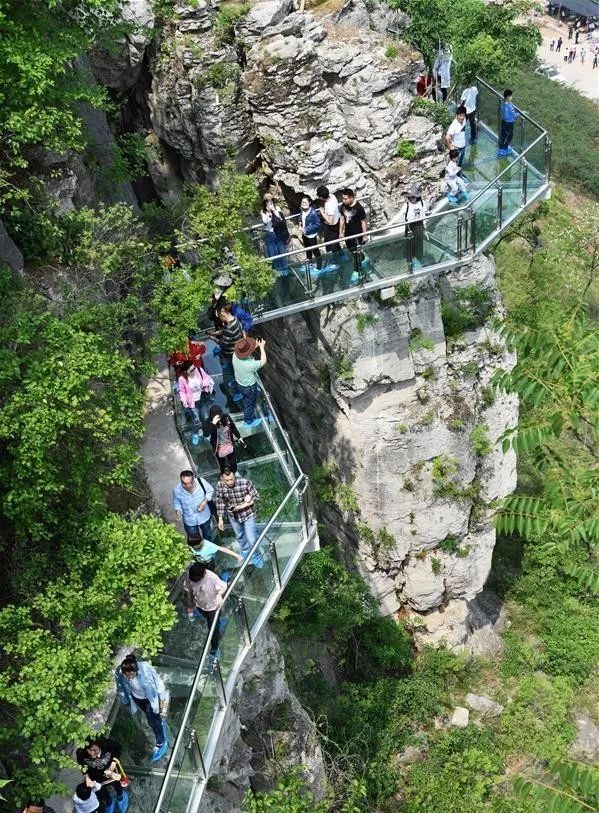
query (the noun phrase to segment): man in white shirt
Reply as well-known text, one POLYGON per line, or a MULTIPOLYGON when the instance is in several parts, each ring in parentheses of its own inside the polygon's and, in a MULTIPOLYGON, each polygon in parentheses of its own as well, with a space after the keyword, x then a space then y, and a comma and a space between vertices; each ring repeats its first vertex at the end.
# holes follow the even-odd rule
MULTIPOLYGON (((339 239, 339 227, 340 219, 339 204, 335 195, 331 193, 326 186, 319 186, 316 191, 317 196, 323 201, 323 205, 319 210, 324 223, 324 227, 323 231, 325 243, 330 241, 339 239)), ((341 251, 338 243, 332 246, 325 246, 325 251, 337 254, 341 251)))
POLYGON ((463 165, 465 151, 466 139, 465 131, 466 127, 466 108, 462 106, 458 106, 455 118, 451 123, 445 135, 445 141, 449 149, 457 149, 459 153, 458 164, 461 168, 463 165))
POLYGON ((476 111, 478 91, 475 81, 471 78, 467 86, 462 93, 460 105, 466 108, 466 118, 470 125, 470 144, 475 144, 477 139, 477 134, 476 111))

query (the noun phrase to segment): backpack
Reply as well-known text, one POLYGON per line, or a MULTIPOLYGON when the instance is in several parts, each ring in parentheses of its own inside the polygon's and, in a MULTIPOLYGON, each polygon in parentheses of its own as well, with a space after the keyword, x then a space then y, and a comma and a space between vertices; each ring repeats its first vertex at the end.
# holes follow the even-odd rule
POLYGON ((278 239, 286 243, 290 238, 290 234, 286 223, 285 218, 273 211, 271 221, 274 232, 278 239))
POLYGON ((253 322, 253 316, 240 305, 237 303, 233 303, 231 307, 231 314, 236 317, 241 324, 243 330, 247 333, 252 326, 253 322))

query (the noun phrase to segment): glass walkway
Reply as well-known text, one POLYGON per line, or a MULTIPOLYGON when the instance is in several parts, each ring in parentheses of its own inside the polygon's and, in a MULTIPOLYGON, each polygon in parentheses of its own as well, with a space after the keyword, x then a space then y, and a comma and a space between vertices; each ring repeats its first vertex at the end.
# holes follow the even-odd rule
MULTIPOLYGON (((220 757, 219 739, 233 696, 234 686, 247 653, 271 613, 303 553, 318 548, 317 524, 310 502, 307 482, 265 390, 257 411, 263 419, 260 426, 249 431, 242 428, 242 419, 223 382, 219 363, 212 354, 213 344, 207 341, 206 368, 216 383, 214 401, 232 414, 247 444, 238 451, 238 472, 254 481, 261 495, 258 508, 259 539, 242 566, 231 566, 231 557, 217 558, 216 569, 231 585, 214 623, 221 629, 220 657, 213 665, 209 661, 205 620, 188 621, 178 583, 171 594, 179 615, 175 627, 164 636, 163 651, 151 660, 172 693, 168 720, 170 746, 166 756, 154 764, 148 758, 155 740, 140 713, 133 719, 128 710, 115 705, 110 736, 123 744, 123 764, 131 778, 130 813, 197 813, 205 786, 220 757)), ((277 280, 267 299, 249 302, 257 323, 360 295, 462 265, 481 252, 531 203, 548 195, 551 146, 546 132, 526 115, 515 125, 513 156, 497 159, 500 95, 479 79, 479 137, 476 145, 467 147, 464 173, 470 184, 470 198, 464 206, 451 205, 444 197, 426 219, 423 247, 420 257, 403 223, 393 221, 369 232, 359 267, 338 242, 324 244, 324 266, 335 266, 325 271, 311 270, 303 251, 289 252, 290 274, 277 280)), ((178 430, 194 470, 215 485, 220 474, 211 448, 204 438, 198 446, 191 445, 191 427, 187 425, 178 398, 174 398, 178 430)), ((236 549, 235 537, 227 527, 217 543, 236 549)))
MULTIPOLYGON (((171 700, 168 721, 170 747, 164 759, 152 764, 148 758, 155 741, 142 713, 131 716, 128 708, 115 704, 110 736, 123 745, 123 766, 132 779, 129 812, 135 813, 191 813, 197 809, 217 753, 219 737, 241 666, 254 640, 270 615, 302 555, 318 548, 317 525, 310 503, 307 482, 267 395, 263 389, 257 412, 263 419, 261 426, 244 431, 242 419, 222 380, 220 365, 213 355, 214 344, 209 341, 204 359, 207 370, 215 381, 214 402, 232 415, 247 446, 237 448, 238 472, 253 481, 260 494, 257 510, 258 541, 241 567, 229 556, 218 554, 215 571, 231 584, 215 623, 221 628, 220 657, 213 665, 208 658, 207 627, 203 618, 188 620, 179 581, 172 593, 178 616, 175 627, 164 635, 163 651, 150 660, 170 690, 171 700)), ((186 424, 179 398, 174 397, 177 427, 195 472, 216 486, 220 473, 209 442, 203 438, 198 446, 191 445, 191 425, 186 424)), ((232 530, 226 524, 224 534, 215 533, 214 542, 239 551, 232 530)))
MULTIPOLYGON (((413 235, 406 235, 404 223, 392 220, 383 227, 366 232, 368 239, 362 249, 364 258, 357 269, 351 252, 343 250, 343 241, 332 241, 321 245, 323 271, 311 269, 303 248, 284 255, 289 260, 289 275, 278 277, 271 292, 263 300, 250 300, 248 304, 257 323, 270 320, 385 288, 391 288, 400 282, 440 273, 469 262, 488 247, 515 218, 536 201, 545 198, 549 191, 551 144, 546 131, 525 114, 514 124, 513 154, 504 158, 497 158, 501 95, 482 80, 477 79, 478 89, 479 134, 476 145, 467 146, 463 174, 469 183, 470 199, 463 205, 452 205, 444 196, 426 218, 422 256, 417 258, 413 235)), ((260 226, 253 231, 254 243, 261 245, 260 226)))

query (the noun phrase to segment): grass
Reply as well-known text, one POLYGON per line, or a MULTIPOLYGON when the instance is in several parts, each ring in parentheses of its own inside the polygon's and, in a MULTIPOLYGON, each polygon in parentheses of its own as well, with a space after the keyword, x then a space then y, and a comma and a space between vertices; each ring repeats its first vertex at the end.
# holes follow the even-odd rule
POLYGON ((573 88, 563 87, 548 79, 528 71, 518 71, 514 79, 515 104, 524 109, 549 132, 552 142, 552 169, 554 176, 568 183, 577 186, 586 193, 599 199, 599 118, 597 104, 583 97, 573 88))

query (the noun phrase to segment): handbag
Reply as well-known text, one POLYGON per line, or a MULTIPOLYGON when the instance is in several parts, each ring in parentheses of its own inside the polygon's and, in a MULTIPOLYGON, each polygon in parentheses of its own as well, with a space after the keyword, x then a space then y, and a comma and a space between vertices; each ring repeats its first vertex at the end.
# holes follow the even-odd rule
POLYGON ((115 757, 114 761, 116 764, 118 772, 120 775, 120 783, 123 788, 128 787, 130 781, 119 759, 115 757))
POLYGON ((202 384, 202 391, 209 394, 213 393, 215 385, 213 378, 201 368, 198 368, 202 384))
MULTIPOLYGON (((212 499, 208 501, 208 506, 210 510, 211 515, 216 519, 218 518, 218 513, 216 503, 212 499)), ((204 497, 206 497, 206 491, 203 484, 201 476, 198 480, 200 486, 204 494, 204 497)))

